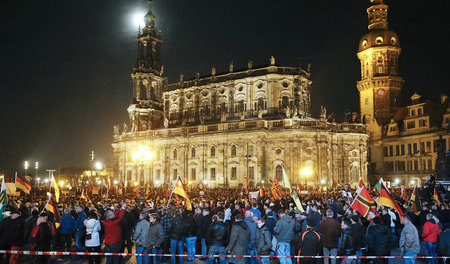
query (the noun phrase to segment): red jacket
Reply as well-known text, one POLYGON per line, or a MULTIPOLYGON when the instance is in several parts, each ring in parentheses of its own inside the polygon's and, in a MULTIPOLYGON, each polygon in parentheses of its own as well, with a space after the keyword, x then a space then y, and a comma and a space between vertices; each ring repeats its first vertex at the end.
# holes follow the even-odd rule
POLYGON ((425 240, 423 241, 435 243, 437 242, 437 238, 440 233, 439 226, 433 220, 432 222, 428 221, 427 221, 424 226, 422 237, 425 240))
POLYGON ((107 244, 116 244, 121 242, 122 238, 122 232, 120 222, 122 219, 124 215, 125 211, 124 209, 120 209, 115 212, 115 215, 119 217, 111 220, 112 219, 110 219, 103 221, 104 226, 105 230, 105 238, 104 243, 107 244))

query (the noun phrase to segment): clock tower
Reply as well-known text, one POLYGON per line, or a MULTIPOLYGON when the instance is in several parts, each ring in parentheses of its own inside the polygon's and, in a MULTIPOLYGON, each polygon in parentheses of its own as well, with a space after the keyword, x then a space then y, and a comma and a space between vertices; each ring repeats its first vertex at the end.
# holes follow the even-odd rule
POLYGON ((397 35, 395 32, 388 29, 387 14, 388 16, 388 6, 383 3, 383 0, 371 0, 372 4, 367 10, 369 23, 368 27, 369 32, 360 39, 357 55, 361 64, 361 80, 357 82, 357 86, 360 96, 360 109, 362 122, 366 124, 371 140, 381 139, 384 130, 383 127, 389 123, 395 111, 404 81, 399 75, 398 65, 398 61, 401 49, 397 35))

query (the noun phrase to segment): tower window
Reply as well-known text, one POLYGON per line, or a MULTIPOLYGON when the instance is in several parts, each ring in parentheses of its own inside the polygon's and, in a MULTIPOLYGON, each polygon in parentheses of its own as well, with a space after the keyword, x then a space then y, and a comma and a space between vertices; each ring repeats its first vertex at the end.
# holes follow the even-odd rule
POLYGON ((216 178, 216 168, 211 168, 210 171, 210 178, 211 180, 215 180, 216 178))
POLYGON ((383 43, 383 39, 380 35, 379 37, 377 37, 375 41, 377 45, 378 44, 382 44, 383 43))
POLYGON ((192 148, 191 151, 191 157, 194 158, 195 158, 196 154, 196 152, 195 148, 192 148))
POLYGON ((215 157, 216 156, 215 153, 215 147, 213 147, 215 146, 211 147, 210 154, 211 157, 215 157))

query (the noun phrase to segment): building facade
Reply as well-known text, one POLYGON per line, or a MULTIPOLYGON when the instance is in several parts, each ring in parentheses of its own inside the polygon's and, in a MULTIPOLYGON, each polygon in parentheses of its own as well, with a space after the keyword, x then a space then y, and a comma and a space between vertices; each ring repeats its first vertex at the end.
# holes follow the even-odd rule
POLYGON ((397 34, 389 29, 387 20, 388 6, 384 4, 382 0, 373 0, 372 5, 367 9, 369 24, 369 32, 360 39, 357 55, 361 63, 361 80, 357 82, 357 87, 360 97, 360 112, 362 121, 366 126, 370 137, 369 144, 369 172, 372 183, 377 181, 381 177, 403 185, 416 185, 435 172, 437 156, 439 146, 438 139, 442 136, 444 143, 445 151, 449 149, 448 117, 449 113, 447 96, 442 95, 439 103, 423 100, 420 95, 414 94, 409 105, 401 108, 399 99, 404 81, 399 74, 398 62, 401 51, 400 43, 397 34))
POLYGON ((204 184, 208 186, 236 186, 243 183, 244 174, 248 176, 250 185, 268 184, 275 177, 282 178, 282 166, 293 183, 324 184, 331 186, 337 182, 357 184, 361 179, 367 182, 367 145, 368 137, 364 125, 356 123, 339 123, 326 121, 326 108, 322 108, 321 119, 311 118, 311 76, 309 71, 298 67, 278 66, 272 56, 267 65, 254 68, 250 60, 246 69, 236 70, 231 62, 227 72, 218 74, 213 66, 209 76, 196 75, 192 80, 185 80, 182 74, 178 82, 169 84, 160 60, 161 32, 155 28, 156 19, 152 12, 152 4, 150 0, 150 9, 145 18, 146 25, 138 34, 138 58, 132 74, 133 84, 133 98, 128 110, 130 122, 120 127, 114 126, 114 170, 116 177, 128 184, 132 182, 157 185, 171 183, 179 174, 187 184, 204 184))

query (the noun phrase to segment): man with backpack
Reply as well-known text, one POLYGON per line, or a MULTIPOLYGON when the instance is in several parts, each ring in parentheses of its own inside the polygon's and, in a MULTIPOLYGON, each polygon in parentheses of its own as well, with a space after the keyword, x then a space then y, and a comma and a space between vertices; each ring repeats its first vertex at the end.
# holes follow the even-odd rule
MULTIPOLYGON (((320 254, 321 242, 321 235, 314 230, 315 223, 308 221, 307 224, 307 229, 306 231, 302 233, 301 238, 299 243, 300 245, 299 256, 316 256, 316 255, 320 254)), ((316 259, 312 258, 301 259, 301 264, 314 264, 316 263, 316 259)))

